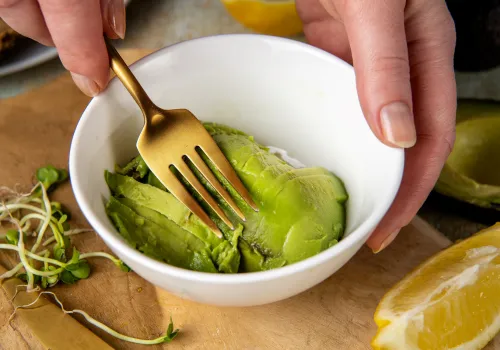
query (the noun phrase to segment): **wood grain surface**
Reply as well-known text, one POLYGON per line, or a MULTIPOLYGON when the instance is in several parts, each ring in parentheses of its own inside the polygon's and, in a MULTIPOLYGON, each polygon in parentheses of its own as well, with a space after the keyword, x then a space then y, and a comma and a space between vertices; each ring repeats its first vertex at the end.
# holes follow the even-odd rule
MULTIPOLYGON (((417 217, 400 235, 388 249, 375 255, 365 247, 336 274, 314 288, 288 300, 264 306, 245 308, 222 308, 198 304, 180 299, 151 285, 134 273, 123 273, 107 261, 91 260, 92 276, 73 285, 56 287, 55 291, 68 309, 81 308, 114 329, 133 336, 146 338, 157 337, 165 331, 171 317, 182 332, 173 343, 148 348, 190 349, 367 349, 376 329, 372 318, 378 301, 389 288, 425 259, 448 245, 450 242, 417 217)), ((15 186, 26 189, 30 188, 36 168, 48 164, 67 168, 68 155, 71 138, 79 117, 89 101, 74 86, 69 75, 66 74, 49 84, 20 96, 0 101, 0 185, 15 186)), ((10 302, 0 293, 0 349, 43 349, 24 323, 15 318, 11 323, 7 322, 12 310, 10 302)), ((67 206, 73 215, 70 223, 75 227, 89 227, 79 211, 69 184, 64 184, 52 197, 67 206)), ((81 252, 109 250, 95 233, 87 233, 73 238, 74 243, 81 252)), ((123 343, 90 326, 92 330, 116 349, 142 349, 147 347, 123 343)), ((0 264, 11 268, 15 255, 0 252, 0 264)), ((129 63, 147 53, 147 51, 121 52, 129 63)), ((488 349, 500 348, 498 336, 488 349)))

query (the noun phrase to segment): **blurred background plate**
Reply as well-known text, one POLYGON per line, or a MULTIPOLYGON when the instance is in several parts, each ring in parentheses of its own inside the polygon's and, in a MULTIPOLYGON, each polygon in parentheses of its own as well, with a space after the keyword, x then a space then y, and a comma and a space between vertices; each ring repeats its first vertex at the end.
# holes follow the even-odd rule
POLYGON ((15 51, 10 54, 0 62, 0 77, 4 76, 30 68, 57 57, 57 50, 53 47, 47 47, 29 39, 23 39, 19 46, 21 47, 16 47, 15 51))
MULTIPOLYGON (((16 47, 12 53, 0 61, 0 77, 6 76, 41 64, 57 57, 58 53, 54 47, 47 47, 27 38, 23 38, 19 43, 19 47, 16 47)), ((131 0, 124 0, 126 7, 131 0)))

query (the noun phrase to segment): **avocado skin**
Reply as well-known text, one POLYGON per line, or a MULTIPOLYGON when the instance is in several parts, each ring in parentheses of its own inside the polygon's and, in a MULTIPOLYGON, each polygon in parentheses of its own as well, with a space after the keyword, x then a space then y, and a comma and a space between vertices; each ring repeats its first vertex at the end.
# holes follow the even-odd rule
POLYGON ((447 0, 446 3, 453 19, 455 24, 457 39, 454 60, 455 70, 463 72, 475 72, 487 70, 497 67, 500 63, 500 0, 447 0))

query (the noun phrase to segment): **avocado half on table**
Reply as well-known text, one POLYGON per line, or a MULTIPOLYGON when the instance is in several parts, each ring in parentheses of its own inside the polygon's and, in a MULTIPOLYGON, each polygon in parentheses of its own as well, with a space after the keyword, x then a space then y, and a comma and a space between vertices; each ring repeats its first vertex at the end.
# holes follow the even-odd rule
POLYGON ((437 192, 480 207, 500 210, 500 102, 473 100, 462 100, 458 102, 456 129, 456 139, 454 147, 441 173, 435 188, 437 192))

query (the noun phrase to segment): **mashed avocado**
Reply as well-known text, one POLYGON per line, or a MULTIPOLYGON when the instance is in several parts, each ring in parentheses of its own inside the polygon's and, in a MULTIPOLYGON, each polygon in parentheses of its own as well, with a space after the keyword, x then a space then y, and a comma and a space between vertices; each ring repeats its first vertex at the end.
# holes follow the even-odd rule
POLYGON ((240 131, 219 124, 205 124, 205 126, 230 162, 259 207, 259 212, 255 212, 240 198, 226 181, 212 168, 219 179, 229 191, 245 215, 246 222, 240 222, 237 217, 215 193, 201 176, 196 174, 218 201, 236 227, 233 232, 211 213, 213 219, 219 226, 225 237, 219 238, 182 204, 171 195, 148 168, 139 155, 123 168, 117 167, 115 173, 106 171, 105 177, 112 194, 106 208, 108 215, 124 239, 135 248, 154 258, 179 267, 200 271, 229 273, 262 271, 294 263, 312 256, 334 245, 342 238, 346 220, 345 203, 348 197, 342 181, 326 169, 318 167, 296 169, 262 146, 256 143, 253 138, 240 131))

